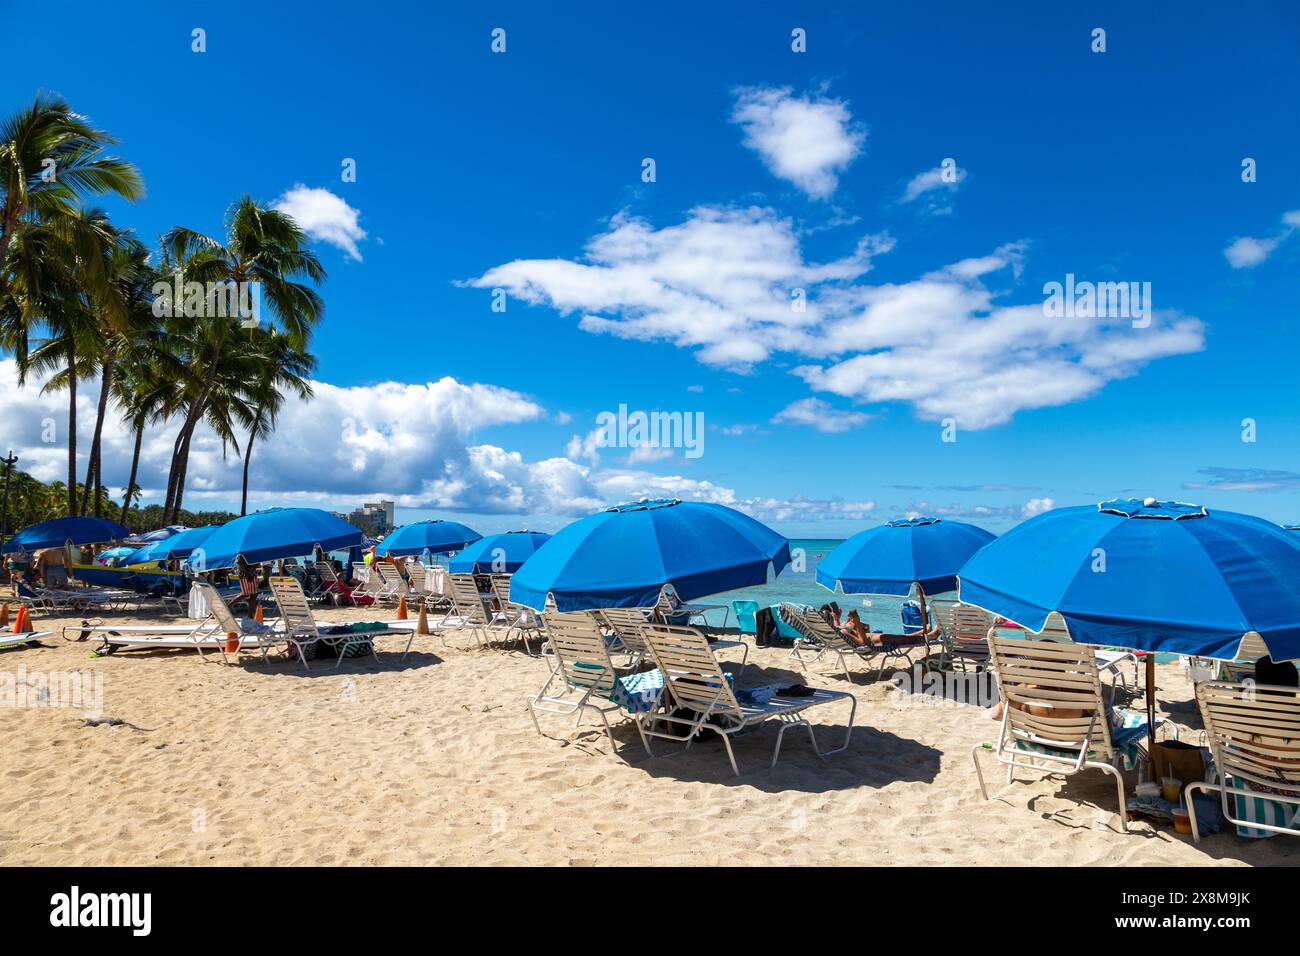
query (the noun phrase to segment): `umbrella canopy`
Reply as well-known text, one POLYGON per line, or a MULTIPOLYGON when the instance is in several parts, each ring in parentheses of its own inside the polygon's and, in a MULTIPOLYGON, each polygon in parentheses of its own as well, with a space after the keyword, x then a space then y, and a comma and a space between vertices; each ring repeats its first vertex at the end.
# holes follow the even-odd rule
POLYGON ((95 564, 100 564, 107 565, 119 559, 135 553, 139 549, 129 546, 120 546, 107 549, 98 554, 95 559, 95 564))
POLYGON ((184 525, 173 525, 148 532, 131 535, 123 540, 125 544, 140 547, 154 542, 161 541, 187 530, 184 525))
POLYGON ((527 531, 519 531, 491 535, 481 538, 467 547, 449 561, 448 568, 453 573, 513 573, 544 544, 552 538, 550 534, 527 531))
POLYGON ((461 550, 467 545, 480 539, 481 535, 464 525, 454 521, 433 519, 403 525, 386 536, 376 549, 377 556, 404 556, 424 553, 443 554, 461 550))
POLYGON ((217 531, 220 526, 214 525, 185 530, 167 538, 158 540, 136 551, 126 564, 143 564, 187 557, 217 531))
POLYGON ((272 508, 232 520, 218 528, 190 554, 189 561, 191 569, 196 572, 233 566, 237 557, 242 554, 248 562, 256 563, 310 554, 317 545, 326 551, 349 547, 361 542, 362 532, 341 518, 322 510, 310 508, 272 508))
POLYGON ((1147 499, 1115 499, 1098 505, 1056 509, 1027 520, 974 555, 960 571, 960 599, 1006 617, 1034 631, 1041 631, 1051 611, 1059 612, 1076 642, 1234 660, 1243 636, 1253 631, 1261 637, 1275 661, 1300 659, 1300 537, 1260 518, 1229 512, 1209 512, 1201 506, 1147 499))
POLYGON ((956 589, 956 573, 974 553, 994 539, 994 535, 975 525, 929 517, 896 520, 855 534, 819 562, 815 576, 818 583, 834 592, 836 584, 847 594, 907 595, 914 583, 926 594, 935 594, 956 589))
POLYGON ((662 588, 669 583, 683 601, 723 591, 766 583, 769 563, 778 574, 790 562, 789 541, 751 517, 721 505, 677 500, 648 500, 614 507, 570 524, 548 541, 512 576, 511 600, 543 611, 549 593, 561 612, 606 607, 652 607, 658 600, 662 588))
POLYGON ((30 552, 44 548, 61 547, 70 542, 75 545, 97 544, 118 540, 130 534, 129 528, 107 519, 85 516, 53 519, 38 523, 21 531, 6 542, 0 552, 6 554, 24 551, 30 552))

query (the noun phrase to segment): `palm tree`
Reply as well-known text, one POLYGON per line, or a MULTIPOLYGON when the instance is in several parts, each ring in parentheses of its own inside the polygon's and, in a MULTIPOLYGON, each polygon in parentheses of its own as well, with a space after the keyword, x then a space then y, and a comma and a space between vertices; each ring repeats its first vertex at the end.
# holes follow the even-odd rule
MULTIPOLYGON (((77 450, 77 383, 93 371, 92 361, 104 339, 97 311, 103 297, 86 292, 83 278, 92 272, 107 273, 105 264, 118 237, 102 209, 79 210, 71 217, 76 227, 66 231, 55 231, 36 267, 16 276, 12 288, 23 305, 18 317, 28 326, 37 319, 49 333, 38 348, 28 354, 25 332, 22 349, 16 352, 20 385, 32 369, 51 373, 44 386, 44 392, 66 388, 70 397, 67 425, 68 471, 68 515, 78 515, 76 462, 77 450), (86 241, 72 242, 74 236, 86 241)), ((23 230, 11 248, 20 248, 37 237, 44 243, 43 226, 23 230)))
POLYGON ((88 197, 114 194, 133 202, 144 195, 144 184, 133 164, 105 153, 103 148, 116 142, 107 132, 94 128, 57 96, 38 93, 31 107, 0 121, 0 294, 7 288, 11 271, 21 271, 22 266, 6 261, 15 238, 26 225, 68 223, 73 218, 78 203, 88 197))
POLYGON ((249 404, 244 407, 250 412, 241 416, 241 423, 247 432, 244 454, 240 516, 246 515, 250 465, 255 439, 267 439, 273 432, 285 398, 283 387, 302 400, 309 400, 313 393, 308 376, 315 367, 315 357, 293 345, 289 337, 274 330, 254 329, 253 337, 261 372, 248 388, 249 404))
MULTIPOLYGON (((120 363, 153 349, 160 322, 152 313, 154 272, 149 264, 147 249, 130 234, 120 234, 108 255, 108 293, 104 300, 103 321, 99 329, 101 342, 89 364, 98 365, 101 381, 97 412, 80 508, 84 514, 93 487, 97 497, 102 487, 101 439, 109 398, 115 391, 115 373, 120 363)), ((97 505, 94 514, 102 514, 97 505)))
MULTIPOLYGON (((185 227, 172 229, 163 239, 164 255, 185 281, 255 284, 273 319, 295 348, 305 350, 312 330, 323 312, 323 301, 311 286, 297 280, 324 281, 326 274, 315 254, 307 248, 307 236, 291 217, 281 212, 261 206, 245 195, 228 210, 224 243, 185 227)), ((195 323, 204 327, 204 348, 189 356, 195 371, 195 386, 188 396, 183 421, 175 442, 163 515, 164 523, 172 521, 182 505, 190 445, 195 428, 204 417, 219 375, 222 353, 241 331, 238 316, 203 316, 195 323)))

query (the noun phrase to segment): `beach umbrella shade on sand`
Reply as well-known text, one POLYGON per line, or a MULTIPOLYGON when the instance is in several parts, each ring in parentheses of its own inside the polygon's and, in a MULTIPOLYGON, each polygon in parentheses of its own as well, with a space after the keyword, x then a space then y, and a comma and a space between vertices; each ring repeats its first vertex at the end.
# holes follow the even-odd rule
POLYGON ((549 540, 512 576, 510 600, 544 611, 548 594, 561 613, 606 607, 651 607, 657 603, 663 586, 671 584, 681 601, 766 582, 769 564, 778 575, 790 562, 789 543, 784 537, 747 515, 719 504, 670 500, 646 500, 617 506, 571 523, 549 540))
POLYGON ((955 590, 957 572, 974 553, 994 539, 994 535, 974 525, 930 517, 916 517, 896 520, 858 533, 847 539, 819 562, 815 575, 816 582, 832 591, 838 586, 845 594, 907 595, 915 584, 924 596, 955 590))
POLYGON ((474 542, 448 561, 448 569, 453 573, 513 573, 544 544, 552 538, 550 534, 527 531, 519 531, 489 535, 474 542))
POLYGON ((98 544, 119 540, 130 534, 130 530, 121 524, 105 519, 87 516, 79 516, 47 520, 24 529, 4 543, 0 553, 32 552, 43 548, 62 547, 70 542, 74 545, 98 544))
POLYGON ((459 551, 482 537, 477 532, 456 521, 433 519, 406 524, 389 533, 377 546, 376 553, 379 557, 417 555, 427 552, 431 554, 445 554, 459 551))
POLYGON ((197 573, 212 569, 233 567, 239 554, 252 563, 309 555, 318 546, 327 551, 350 547, 361 542, 362 532, 341 518, 322 510, 309 508, 272 508, 235 519, 221 526, 189 555, 190 569, 197 573))
POLYGON ((188 529, 164 539, 158 540, 134 552, 126 564, 144 564, 188 557, 194 550, 202 545, 221 526, 214 525, 188 529))
POLYGON ((1258 635, 1275 661, 1300 659, 1300 536, 1258 517, 1151 499, 1117 499, 1090 506, 1055 509, 1029 519, 977 552, 960 571, 959 599, 1005 617, 1037 633, 1054 610, 1064 619, 1071 638, 1079 643, 1234 660, 1244 637, 1258 635))

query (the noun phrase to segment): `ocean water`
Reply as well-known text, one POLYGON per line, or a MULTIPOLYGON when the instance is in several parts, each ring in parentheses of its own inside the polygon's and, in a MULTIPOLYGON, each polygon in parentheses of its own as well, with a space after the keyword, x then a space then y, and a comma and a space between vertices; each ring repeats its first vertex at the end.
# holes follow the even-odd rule
MULTIPOLYGON (((698 599, 697 603, 714 604, 729 604, 735 600, 754 600, 762 607, 786 602, 816 606, 835 600, 845 612, 855 608, 868 628, 877 631, 897 632, 901 622, 902 597, 834 594, 815 582, 815 571, 820 561, 841 543, 843 539, 791 539, 792 565, 775 578, 769 575, 768 583, 698 599)), ((721 612, 709 612, 710 623, 721 624, 721 612)), ((955 599, 955 594, 928 595, 955 599)), ((728 622, 735 625, 734 612, 728 622)))

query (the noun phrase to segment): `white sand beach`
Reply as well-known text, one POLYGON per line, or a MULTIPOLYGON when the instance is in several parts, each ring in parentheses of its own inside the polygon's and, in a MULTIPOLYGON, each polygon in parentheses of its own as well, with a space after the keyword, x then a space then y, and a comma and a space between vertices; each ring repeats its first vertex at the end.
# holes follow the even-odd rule
MULTIPOLYGON (((981 709, 909 701, 887 682, 853 686, 860 705, 849 751, 820 761, 797 734, 788 734, 778 768, 767 769, 776 730, 769 728, 736 743, 743 776, 733 777, 719 742, 700 743, 686 754, 649 760, 631 723, 616 726, 617 756, 592 717, 575 736, 571 720, 552 718, 537 735, 523 700, 547 675, 543 662, 510 649, 469 649, 463 636, 445 650, 436 637, 421 637, 405 662, 395 639, 380 641, 381 661, 348 660, 337 670, 279 659, 267 666, 249 652, 234 666, 202 661, 190 650, 91 656, 94 643, 66 643, 56 633, 40 646, 0 653, 0 669, 31 684, 41 675, 72 671, 102 677, 103 708, 95 724, 77 710, 35 705, 0 708, 0 865, 296 864, 803 865, 1274 865, 1300 862, 1297 843, 1285 837, 1256 842, 1221 833, 1194 847, 1190 838, 1140 821, 1118 832, 1114 786, 1103 773, 1044 779, 1024 774, 1008 787, 988 760, 992 800, 981 800, 968 751, 993 735, 995 725, 981 709)), ((1177 667, 1161 665, 1158 673, 1160 709, 1183 727, 1197 720, 1190 686, 1177 667)), ((784 650, 753 650, 744 683, 800 678, 784 650)), ((846 707, 831 705, 810 712, 822 733, 841 735, 846 707)), ((321 611, 328 619, 374 619, 373 611, 321 611)), ((843 678, 814 676, 810 682, 845 690, 843 678)), ((42 618, 38 626, 56 628, 75 619, 42 618)))

